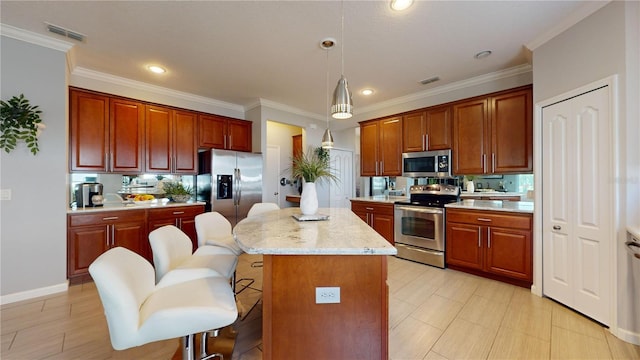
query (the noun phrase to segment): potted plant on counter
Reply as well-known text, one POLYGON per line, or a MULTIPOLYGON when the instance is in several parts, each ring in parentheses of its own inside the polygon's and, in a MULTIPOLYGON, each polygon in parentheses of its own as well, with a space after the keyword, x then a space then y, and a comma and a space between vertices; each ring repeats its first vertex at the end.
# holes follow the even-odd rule
POLYGON ((193 194, 193 189, 189 186, 185 186, 180 182, 163 182, 162 187, 166 197, 175 202, 181 203, 186 202, 190 200, 193 194))
POLYGON ((315 186, 317 182, 326 181, 333 181, 337 182, 338 178, 333 174, 329 162, 329 153, 324 149, 318 148, 314 150, 310 149, 307 153, 302 152, 295 156, 292 160, 291 174, 294 179, 303 179, 303 187, 300 202, 300 208, 303 215, 312 215, 316 213, 318 209, 318 202, 316 188, 315 186))

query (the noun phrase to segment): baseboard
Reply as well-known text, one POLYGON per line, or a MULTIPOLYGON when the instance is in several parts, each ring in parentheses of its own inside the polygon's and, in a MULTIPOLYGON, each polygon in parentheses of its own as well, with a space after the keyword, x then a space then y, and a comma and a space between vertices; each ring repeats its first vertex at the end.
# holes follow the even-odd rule
POLYGON ((618 327, 617 332, 617 333, 613 334, 620 339, 627 342, 637 345, 640 345, 640 333, 635 333, 631 331, 619 328, 618 327))
POLYGON ((50 286, 16 293, 0 296, 0 304, 3 305, 11 303, 30 299, 53 294, 67 291, 69 287, 69 282, 65 281, 64 283, 50 286))

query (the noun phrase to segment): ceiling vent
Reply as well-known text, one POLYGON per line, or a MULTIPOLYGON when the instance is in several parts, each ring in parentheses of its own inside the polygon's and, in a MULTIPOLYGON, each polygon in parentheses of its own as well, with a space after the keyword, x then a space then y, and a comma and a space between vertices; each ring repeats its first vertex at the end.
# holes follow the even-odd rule
POLYGON ((440 80, 441 79, 437 76, 436 76, 426 79, 420 81, 421 84, 426 85, 430 83, 432 83, 440 80))
POLYGON ((82 42, 84 41, 86 36, 82 34, 62 27, 48 23, 45 23, 47 27, 48 31, 77 41, 82 42))

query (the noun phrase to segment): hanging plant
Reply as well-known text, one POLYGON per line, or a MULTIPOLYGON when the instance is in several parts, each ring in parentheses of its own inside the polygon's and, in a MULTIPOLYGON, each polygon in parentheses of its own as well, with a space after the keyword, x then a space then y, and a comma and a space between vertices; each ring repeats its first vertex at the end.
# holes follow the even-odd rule
POLYGON ((42 122, 40 115, 42 111, 38 109, 38 106, 31 106, 22 93, 19 97, 14 96, 7 102, 0 100, 1 107, 0 112, 0 132, 3 132, 0 136, 0 149, 4 149, 8 153, 16 147, 18 141, 24 141, 29 148, 32 154, 36 155, 39 150, 38 143, 38 137, 41 131, 45 126, 42 122))

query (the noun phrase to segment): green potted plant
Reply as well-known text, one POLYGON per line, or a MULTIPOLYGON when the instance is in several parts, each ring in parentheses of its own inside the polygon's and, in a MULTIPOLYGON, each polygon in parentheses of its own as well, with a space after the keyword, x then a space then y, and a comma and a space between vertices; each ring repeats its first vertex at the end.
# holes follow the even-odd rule
POLYGON ((193 189, 189 186, 185 186, 180 182, 164 182, 162 188, 164 192, 166 197, 175 202, 186 202, 191 199, 193 193, 193 189))
POLYGON ((301 179, 304 181, 300 203, 301 212, 305 215, 312 215, 316 213, 318 208, 317 192, 315 186, 316 182, 327 181, 338 181, 338 179, 332 172, 329 161, 329 153, 324 149, 318 148, 314 150, 310 149, 307 153, 302 152, 295 156, 292 160, 291 174, 293 179, 301 179))
POLYGON ((32 154, 36 155, 39 150, 38 141, 39 134, 45 127, 40 117, 42 111, 38 109, 38 106, 32 106, 22 93, 19 97, 15 96, 6 102, 0 100, 0 130, 2 133, 0 136, 0 149, 4 149, 8 153, 16 147, 18 141, 24 141, 29 148, 32 154))

